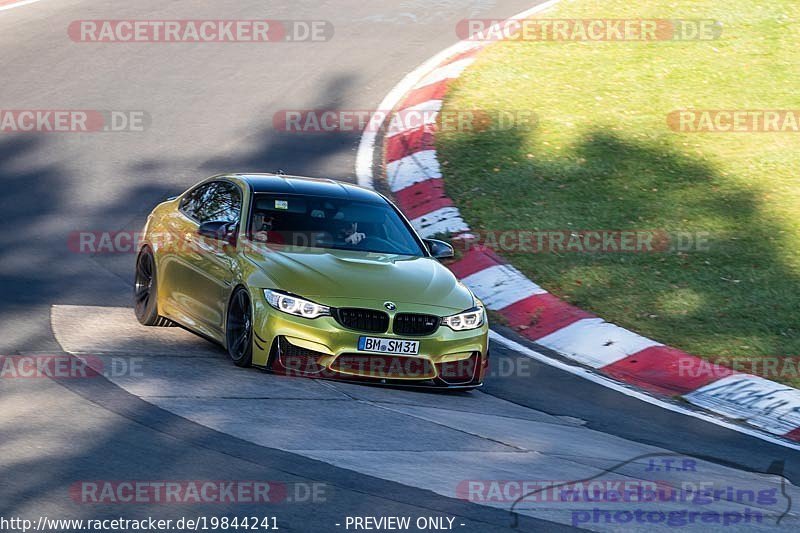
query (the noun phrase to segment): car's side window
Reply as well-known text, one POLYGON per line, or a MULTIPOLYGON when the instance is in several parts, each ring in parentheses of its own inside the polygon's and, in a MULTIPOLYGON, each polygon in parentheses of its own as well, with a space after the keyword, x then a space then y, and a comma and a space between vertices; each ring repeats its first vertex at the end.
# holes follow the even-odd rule
POLYGON ((201 224, 205 222, 238 222, 241 214, 242 198, 239 190, 234 184, 227 182, 216 182, 206 189, 200 189, 193 202, 194 206, 193 215, 201 224))
POLYGON ((212 183, 201 186, 195 189, 183 198, 180 204, 180 210, 189 218, 197 219, 196 211, 200 204, 199 199, 211 188, 216 184, 212 183))

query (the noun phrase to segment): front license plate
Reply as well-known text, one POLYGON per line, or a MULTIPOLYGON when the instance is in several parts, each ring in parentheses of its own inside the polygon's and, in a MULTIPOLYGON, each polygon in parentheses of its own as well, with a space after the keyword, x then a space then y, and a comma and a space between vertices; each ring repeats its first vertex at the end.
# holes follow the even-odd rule
POLYGON ((394 354, 411 355, 417 355, 419 352, 419 341, 415 341, 395 339, 389 339, 373 337, 366 337, 362 336, 359 340, 358 349, 360 351, 394 354))

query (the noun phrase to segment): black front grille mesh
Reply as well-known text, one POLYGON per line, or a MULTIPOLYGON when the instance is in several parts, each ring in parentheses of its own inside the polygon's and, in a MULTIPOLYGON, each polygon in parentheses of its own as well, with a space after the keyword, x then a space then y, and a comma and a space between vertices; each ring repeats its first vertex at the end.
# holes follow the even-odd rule
POLYGON ((479 352, 473 352, 469 359, 436 364, 439 376, 437 377, 449 385, 464 385, 472 382, 478 374, 478 367, 482 362, 479 352))
POLYGON ((334 310, 333 315, 337 322, 349 329, 366 332, 375 333, 383 333, 387 331, 389 324, 389 315, 384 312, 370 309, 350 308, 340 308, 334 310))
POLYGON ((324 357, 326 354, 314 351, 294 345, 281 336, 279 339, 280 347, 278 368, 272 368, 280 371, 282 367, 283 373, 292 374, 316 374, 320 372, 325 368, 318 363, 319 358, 324 357))
POLYGON ((316 358, 325 356, 326 354, 314 351, 294 345, 285 339, 282 335, 279 339, 281 354, 288 357, 297 357, 316 358))
POLYGON ((394 317, 393 328, 394 333, 400 335, 410 335, 414 336, 427 335, 431 334, 437 330, 440 324, 440 318, 433 315, 404 313, 400 313, 394 317))

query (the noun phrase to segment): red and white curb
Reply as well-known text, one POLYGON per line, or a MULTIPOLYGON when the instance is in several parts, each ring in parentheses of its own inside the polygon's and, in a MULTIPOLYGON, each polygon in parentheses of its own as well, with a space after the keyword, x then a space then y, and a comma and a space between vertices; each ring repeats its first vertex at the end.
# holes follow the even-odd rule
MULTIPOLYGON (((633 386, 658 397, 680 397, 690 403, 727 418, 747 423, 771 434, 800 442, 800 390, 761 378, 712 365, 698 358, 627 330, 562 301, 546 291, 488 249, 472 248, 449 267, 489 308, 503 316, 511 327, 530 340, 618 382, 633 386)), ((456 238, 471 231, 453 201, 445 195, 441 169, 435 149, 436 117, 450 83, 474 62, 476 54, 486 45, 482 42, 460 42, 436 56, 408 75, 382 102, 378 109, 393 109, 395 113, 424 109, 429 120, 407 128, 392 118, 383 139, 384 166, 387 183, 398 205, 423 237, 447 232, 456 238)), ((357 174, 360 185, 372 187, 373 154, 377 135, 371 131, 364 133, 358 155, 357 174)), ((710 417, 710 421, 781 444, 786 442, 710 417)), ((511 18, 526 18, 555 4, 559 0, 552 0, 511 18)), ((493 338, 519 345, 493 332, 493 338)))

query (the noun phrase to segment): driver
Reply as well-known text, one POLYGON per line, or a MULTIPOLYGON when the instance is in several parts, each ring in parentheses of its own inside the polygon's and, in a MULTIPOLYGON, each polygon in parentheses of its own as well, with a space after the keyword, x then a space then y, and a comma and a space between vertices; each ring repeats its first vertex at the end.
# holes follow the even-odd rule
POLYGON ((334 217, 334 220, 339 228, 336 234, 337 238, 342 240, 346 243, 355 246, 357 245, 366 238, 366 234, 363 232, 359 232, 358 227, 358 221, 351 224, 344 222, 345 214, 343 211, 338 211, 334 217))
POLYGON ((346 231, 347 235, 344 240, 348 243, 354 245, 358 245, 362 240, 366 238, 366 234, 358 231, 358 223, 356 222, 346 231))
POLYGON ((253 220, 253 234, 254 240, 265 243, 284 244, 284 240, 281 234, 273 230, 275 218, 262 212, 255 212, 253 220))

